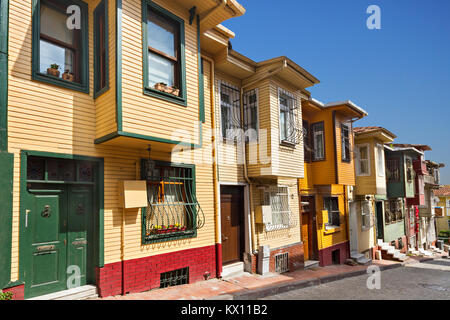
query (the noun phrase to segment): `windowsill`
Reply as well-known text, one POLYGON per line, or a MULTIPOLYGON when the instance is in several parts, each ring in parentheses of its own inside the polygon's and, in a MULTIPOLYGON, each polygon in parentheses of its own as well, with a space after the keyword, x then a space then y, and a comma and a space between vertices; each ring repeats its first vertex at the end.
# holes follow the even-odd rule
POLYGON ((351 163, 351 159, 347 159, 349 160, 345 159, 340 160, 344 163, 348 163, 347 164, 351 163))
POLYGON ((324 234, 331 234, 336 233, 341 231, 341 227, 339 226, 334 226, 328 225, 330 226, 325 226, 325 229, 324 234))
POLYGON ((182 106, 187 106, 186 98, 178 96, 161 91, 149 87, 145 87, 144 90, 144 94, 147 95, 157 98, 162 99, 166 101, 175 103, 182 106))
POLYGON ((183 239, 188 238, 192 238, 197 236, 197 234, 196 230, 187 230, 185 231, 174 232, 168 233, 159 234, 147 235, 145 236, 143 242, 144 245, 161 242, 166 242, 170 241, 183 239))
POLYGON ((109 91, 109 85, 108 83, 105 87, 95 92, 94 90, 94 99, 98 98, 99 97, 105 93, 105 92, 109 91))
POLYGON ((317 162, 324 161, 327 159, 323 158, 319 158, 321 159, 313 159, 312 162, 317 162))
POLYGON ((72 81, 68 81, 54 76, 38 72, 33 72, 32 77, 32 79, 38 81, 62 87, 68 89, 78 91, 85 93, 89 93, 89 87, 83 84, 80 84, 72 81))
POLYGON ((294 148, 296 147, 296 143, 291 141, 283 140, 280 143, 280 145, 287 147, 294 148))
POLYGON ((278 225, 265 225, 265 231, 275 231, 287 229, 291 228, 289 226, 289 225, 280 224, 278 225))

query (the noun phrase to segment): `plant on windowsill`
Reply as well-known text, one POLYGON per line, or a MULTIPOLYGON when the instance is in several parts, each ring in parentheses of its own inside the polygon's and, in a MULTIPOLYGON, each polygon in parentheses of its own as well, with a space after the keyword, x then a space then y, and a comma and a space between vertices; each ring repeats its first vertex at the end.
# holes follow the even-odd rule
POLYGON ((0 291, 0 300, 12 300, 13 296, 13 293, 11 292, 3 292, 1 289, 0 291))
POLYGON ((73 81, 74 79, 74 74, 67 69, 62 75, 62 79, 69 81, 73 81))
POLYGON ((60 71, 58 70, 60 67, 59 65, 55 64, 51 64, 49 69, 48 67, 47 70, 47 74, 50 75, 57 77, 59 77, 60 73, 60 71))
POLYGON ((159 82, 154 85, 154 88, 159 91, 171 94, 177 96, 179 96, 179 89, 175 86, 166 86, 168 85, 162 82, 159 82))

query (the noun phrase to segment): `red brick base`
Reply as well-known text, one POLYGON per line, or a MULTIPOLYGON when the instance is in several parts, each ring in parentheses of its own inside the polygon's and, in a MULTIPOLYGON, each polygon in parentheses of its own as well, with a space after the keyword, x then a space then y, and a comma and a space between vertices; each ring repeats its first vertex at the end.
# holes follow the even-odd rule
POLYGON ((298 243, 272 250, 271 250, 270 254, 269 271, 274 273, 276 269, 275 266, 275 256, 284 253, 288 253, 289 271, 293 271, 298 269, 302 269, 304 266, 304 254, 303 243, 298 243))
POLYGON ((328 247, 322 250, 319 250, 319 264, 321 267, 331 265, 333 264, 332 255, 333 251, 338 250, 339 252, 339 264, 344 264, 346 259, 348 259, 350 256, 349 242, 347 241, 342 243, 328 247))
POLYGON ((24 300, 24 285, 21 285, 17 286, 8 288, 1 290, 4 292, 12 292, 13 294, 13 300, 24 300))
POLYGON ((182 268, 189 267, 189 283, 193 283, 216 276, 216 245, 180 251, 137 259, 123 261, 106 265, 102 268, 97 268, 97 284, 99 296, 104 297, 114 295, 141 292, 160 287, 160 274, 166 272, 182 268))

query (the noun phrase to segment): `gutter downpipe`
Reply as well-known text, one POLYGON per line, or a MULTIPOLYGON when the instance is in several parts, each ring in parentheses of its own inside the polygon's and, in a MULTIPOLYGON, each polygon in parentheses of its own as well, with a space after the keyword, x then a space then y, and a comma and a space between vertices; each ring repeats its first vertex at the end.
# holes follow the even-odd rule
POLYGON ((219 206, 220 200, 220 192, 219 188, 218 175, 218 163, 216 131, 215 106, 215 78, 214 71, 215 69, 214 60, 206 56, 202 55, 202 59, 203 59, 209 62, 211 66, 210 75, 211 73, 210 90, 211 94, 210 94, 211 121, 212 135, 211 139, 212 143, 213 171, 213 178, 214 200, 215 224, 215 239, 216 261, 216 277, 219 278, 221 277, 222 269, 222 259, 221 236, 220 238, 221 231, 220 210, 219 206))

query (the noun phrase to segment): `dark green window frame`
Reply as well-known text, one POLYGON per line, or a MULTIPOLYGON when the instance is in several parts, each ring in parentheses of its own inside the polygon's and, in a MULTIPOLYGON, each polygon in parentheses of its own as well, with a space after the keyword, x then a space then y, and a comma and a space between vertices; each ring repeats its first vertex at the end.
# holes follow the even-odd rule
MULTIPOLYGON (((197 230, 204 226, 205 220, 204 214, 201 208, 196 201, 196 182, 195 165, 187 164, 176 164, 169 162, 159 161, 155 161, 155 167, 160 167, 174 169, 174 172, 179 174, 181 171, 190 174, 180 177, 174 177, 164 176, 164 180, 149 178, 147 173, 148 163, 148 159, 141 159, 141 178, 151 184, 165 183, 174 184, 182 182, 184 193, 183 195, 184 205, 188 206, 192 216, 186 219, 185 223, 190 225, 186 230, 174 231, 163 233, 155 233, 154 226, 148 226, 147 221, 147 208, 142 208, 142 244, 149 244, 197 237, 197 230)), ((172 208, 175 202, 168 202, 167 207, 163 209, 167 216, 162 217, 162 224, 169 222, 176 223, 175 212, 172 208)), ((165 207, 164 201, 156 204, 165 207)), ((157 177, 162 176, 160 172, 157 177)), ((156 194, 151 195, 153 198, 156 194)))
POLYGON ((80 75, 80 83, 74 83, 74 82, 61 79, 39 72, 40 62, 40 4, 42 0, 32 0, 32 79, 38 81, 85 93, 89 93, 89 41, 88 8, 88 4, 79 0, 59 0, 59 3, 66 6, 77 5, 81 8, 81 40, 82 46, 80 58, 81 62, 80 75))
POLYGON ((108 19, 108 0, 102 0, 95 10, 93 14, 94 20, 94 99, 101 95, 105 92, 109 90, 109 42, 108 38, 109 34, 108 19), (103 44, 105 51, 105 56, 102 62, 101 60, 101 53, 100 40, 102 39, 100 31, 99 17, 102 13, 104 17, 103 40, 103 44), (105 82, 104 86, 101 85, 102 64, 104 64, 105 68, 104 72, 105 82))
POLYGON ((185 27, 184 20, 149 0, 142 0, 142 20, 143 42, 143 80, 144 94, 178 104, 183 106, 187 106, 186 78, 185 53, 185 27), (176 23, 179 27, 178 33, 179 37, 178 41, 180 45, 178 49, 180 62, 178 71, 180 95, 177 96, 157 90, 148 86, 149 77, 148 72, 148 57, 149 53, 148 40, 148 27, 147 29, 148 13, 149 9, 155 12, 159 15, 176 23))
POLYGON ((8 42, 7 44, 8 36, 8 0, 0 0, 0 53, 5 53, 6 55, 8 48, 8 42))

